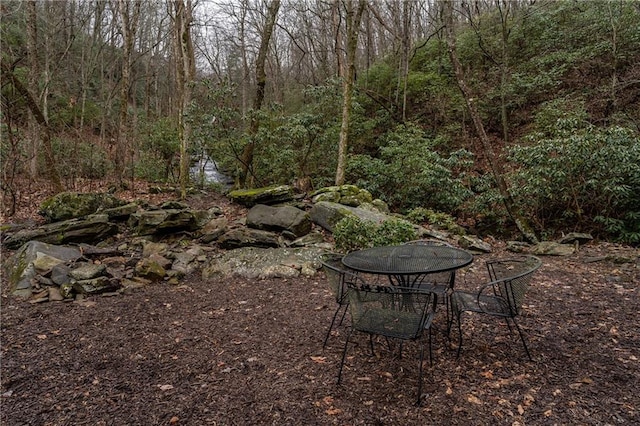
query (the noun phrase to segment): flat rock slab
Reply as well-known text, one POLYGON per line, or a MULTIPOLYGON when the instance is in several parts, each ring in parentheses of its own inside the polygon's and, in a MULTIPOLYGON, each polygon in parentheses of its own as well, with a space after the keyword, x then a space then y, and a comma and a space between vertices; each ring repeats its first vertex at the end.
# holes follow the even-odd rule
POLYGON ((206 279, 236 275, 254 279, 264 279, 274 277, 285 278, 283 277, 312 276, 320 266, 319 256, 326 251, 321 248, 268 248, 245 247, 225 252, 219 256, 211 259, 202 270, 202 277, 206 279))

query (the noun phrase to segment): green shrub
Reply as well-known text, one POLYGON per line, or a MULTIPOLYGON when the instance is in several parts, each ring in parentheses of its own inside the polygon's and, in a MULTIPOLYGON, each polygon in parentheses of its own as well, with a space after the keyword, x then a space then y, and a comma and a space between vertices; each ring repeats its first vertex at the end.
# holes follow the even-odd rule
POLYGON ((456 222, 455 218, 446 213, 436 211, 422 207, 414 208, 406 214, 406 218, 413 223, 418 224, 426 223, 437 228, 444 229, 458 234, 462 234, 463 230, 456 222))
POLYGON ((134 167, 136 176, 143 179, 147 179, 156 182, 167 181, 174 177, 178 176, 180 142, 179 141, 177 126, 170 118, 163 118, 152 122, 145 123, 141 126, 140 137, 141 143, 139 157, 134 167))
MULTIPOLYGON (((55 157, 56 165, 58 172, 62 178, 69 178, 71 179, 80 177, 84 178, 97 179, 105 177, 111 169, 112 165, 105 150, 97 145, 69 138, 61 137, 57 137, 52 140, 52 147, 55 157)), ((45 171, 44 153, 42 149, 38 160, 40 169, 45 171)))
POLYGON ((355 216, 350 215, 343 218, 336 225, 333 233, 336 249, 346 252, 373 247, 399 244, 416 239, 417 235, 415 230, 412 224, 404 220, 398 219, 388 219, 379 224, 372 221, 362 220, 355 216))
POLYGON ((519 169, 510 175, 512 197, 528 216, 533 219, 539 228, 569 229, 579 229, 595 232, 601 231, 625 242, 638 243, 640 227, 640 148, 638 133, 618 126, 601 129, 570 118, 558 119, 555 132, 549 136, 535 134, 530 136, 531 145, 514 148, 511 153, 511 159, 520 165, 519 169))
POLYGON ((446 158, 441 156, 436 150, 437 145, 444 141, 429 138, 416 126, 410 124, 397 127, 386 135, 385 144, 381 149, 378 159, 364 154, 349 157, 347 179, 359 187, 369 190, 375 197, 383 199, 393 208, 409 209, 426 205, 437 210, 453 212, 471 195, 464 182, 464 172, 470 164, 470 155, 465 151, 456 151, 446 158))
POLYGON ((134 167, 135 177, 153 182, 165 182, 169 181, 169 177, 177 177, 177 173, 174 175, 171 168, 167 171, 166 165, 166 161, 159 153, 151 151, 142 151, 134 167))

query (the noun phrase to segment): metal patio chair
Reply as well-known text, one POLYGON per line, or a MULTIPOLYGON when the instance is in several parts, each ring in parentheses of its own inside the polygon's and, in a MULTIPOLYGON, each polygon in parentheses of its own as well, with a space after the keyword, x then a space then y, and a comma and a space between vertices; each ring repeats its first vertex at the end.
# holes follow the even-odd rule
POLYGON ((529 360, 533 361, 525 340, 523 333, 515 318, 520 315, 524 298, 533 274, 541 265, 540 259, 534 256, 527 256, 523 258, 489 261, 486 264, 489 274, 490 282, 484 285, 476 292, 454 291, 451 297, 452 308, 457 318, 459 337, 457 356, 459 356, 462 348, 462 337, 461 317, 464 312, 474 312, 505 319, 510 332, 512 331, 510 321, 515 325, 529 360))
POLYGON ((415 287, 385 286, 374 285, 368 283, 358 276, 354 276, 346 282, 348 287, 349 309, 351 320, 351 327, 346 339, 339 370, 338 379, 338 385, 341 381, 343 368, 351 336, 354 331, 369 334, 371 350, 373 354, 373 336, 378 336, 405 341, 420 341, 420 348, 418 382, 418 392, 416 404, 420 404, 422 385, 422 376, 424 352, 424 334, 428 334, 430 364, 432 364, 431 335, 431 326, 435 310, 435 294, 415 287))
POLYGON ((348 291, 345 280, 347 274, 351 275, 341 261, 343 255, 336 253, 325 253, 320 256, 320 260, 322 269, 325 274, 336 302, 337 306, 323 343, 323 349, 325 348, 328 340, 334 327, 337 317, 342 309, 342 315, 338 325, 342 324, 347 311, 347 307, 349 303, 347 295, 348 291))
MULTIPOLYGON (((452 294, 455 283, 455 271, 449 271, 423 275, 419 280, 419 288, 435 293, 437 296, 438 302, 445 305, 448 326, 451 322, 451 315, 449 303, 451 294, 452 294)), ((451 247, 453 246, 445 241, 435 239, 423 239, 406 242, 405 244, 411 245, 444 246, 451 247)), ((449 328, 447 328, 447 333, 448 335, 449 328)))

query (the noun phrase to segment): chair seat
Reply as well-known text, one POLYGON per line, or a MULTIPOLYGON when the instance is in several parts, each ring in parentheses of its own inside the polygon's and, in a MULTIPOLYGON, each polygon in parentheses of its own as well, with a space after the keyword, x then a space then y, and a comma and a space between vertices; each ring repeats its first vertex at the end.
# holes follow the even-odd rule
POLYGON ((428 315, 427 321, 423 321, 422 312, 391 311, 388 309, 370 309, 361 316, 353 326, 357 331, 373 334, 383 335, 389 337, 410 340, 415 340, 421 336, 423 328, 428 328, 433 314, 428 315))
POLYGON ((437 284, 433 283, 423 282, 418 285, 419 289, 433 293, 434 293, 440 296, 444 295, 448 293, 450 288, 448 284, 447 285, 441 284, 437 284))
POLYGON ((477 293, 472 293, 460 291, 455 291, 452 296, 452 302, 454 307, 454 311, 461 312, 469 311, 483 313, 489 313, 496 315, 510 316, 509 305, 502 298, 484 295, 482 295, 479 298, 477 293))

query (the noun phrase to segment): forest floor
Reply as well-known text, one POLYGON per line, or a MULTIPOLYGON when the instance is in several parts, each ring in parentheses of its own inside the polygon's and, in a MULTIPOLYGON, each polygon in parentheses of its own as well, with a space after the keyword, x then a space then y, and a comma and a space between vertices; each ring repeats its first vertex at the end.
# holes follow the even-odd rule
MULTIPOLYGON (((204 281, 199 274, 185 278, 179 285, 157 284, 114 297, 93 297, 79 301, 32 304, 10 297, 3 277, 1 301, 1 425, 12 425, 546 425, 611 425, 640 423, 640 313, 638 301, 640 280, 639 249, 594 241, 570 257, 543 257, 543 266, 534 277, 521 321, 535 362, 528 361, 518 337, 503 322, 470 314, 463 319, 464 346, 460 358, 456 358, 457 333, 447 339, 445 309, 437 313, 433 338, 433 367, 425 362, 422 404, 415 407, 419 344, 405 343, 401 358, 382 341, 375 344, 375 356, 370 356, 368 337, 357 335, 349 347, 341 386, 335 384, 349 319, 331 336, 324 351, 321 344, 336 306, 321 272, 310 278, 253 280, 242 278, 204 281)), ((497 241, 495 253, 477 256, 471 266, 460 273, 457 287, 472 289, 484 280, 484 260, 508 255, 497 241)), ((31 201, 15 217, 25 220, 34 215, 31 201)), ((208 200, 215 206, 229 201, 214 194, 208 200)), ((201 196, 193 203, 204 203, 201 196)))

